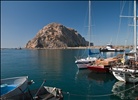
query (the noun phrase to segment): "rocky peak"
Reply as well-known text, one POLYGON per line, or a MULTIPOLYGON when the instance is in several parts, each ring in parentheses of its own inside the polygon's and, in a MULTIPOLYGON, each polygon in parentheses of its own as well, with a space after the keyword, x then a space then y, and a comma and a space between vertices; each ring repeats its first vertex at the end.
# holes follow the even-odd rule
POLYGON ((73 47, 82 46, 86 46, 88 43, 77 31, 71 28, 68 28, 61 24, 57 23, 51 23, 47 25, 42 28, 32 40, 28 41, 27 45, 26 43, 26 48, 58 48, 73 47))

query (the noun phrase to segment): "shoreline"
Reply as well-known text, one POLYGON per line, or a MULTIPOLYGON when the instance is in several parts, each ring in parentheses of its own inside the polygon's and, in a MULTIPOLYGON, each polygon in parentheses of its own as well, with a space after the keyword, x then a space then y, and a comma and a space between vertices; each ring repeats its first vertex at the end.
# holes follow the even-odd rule
MULTIPOLYGON (((88 45, 87 47, 66 47, 52 48, 24 48, 27 49, 88 49, 88 45)), ((119 46, 114 46, 115 49, 133 49, 133 46, 132 45, 126 46, 121 45, 119 46)), ((96 49, 105 48, 105 46, 90 46, 90 49, 96 49)))
MULTIPOLYGON (((20 48, 23 49, 87 49, 88 47, 89 46, 85 47, 66 47, 52 48, 20 48)), ((114 46, 114 48, 119 49, 133 49, 133 46, 131 45, 125 46, 122 45, 118 46, 114 46)), ((97 49, 104 48, 106 46, 90 46, 90 49, 97 49)), ((6 49, 15 49, 20 50, 16 48, 1 48, 1 50, 6 49)))

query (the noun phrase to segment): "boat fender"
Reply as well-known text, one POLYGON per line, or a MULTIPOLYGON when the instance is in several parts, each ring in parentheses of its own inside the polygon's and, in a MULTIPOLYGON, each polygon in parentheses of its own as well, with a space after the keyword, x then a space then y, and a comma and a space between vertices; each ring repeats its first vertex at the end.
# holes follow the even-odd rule
POLYGON ((127 72, 127 69, 126 68, 122 69, 127 72))
POLYGON ((33 85, 31 84, 36 83, 32 80, 30 80, 29 82, 28 80, 28 85, 33 85))
POLYGON ((61 98, 62 97, 62 93, 61 90, 58 90, 56 91, 57 93, 56 97, 61 98))

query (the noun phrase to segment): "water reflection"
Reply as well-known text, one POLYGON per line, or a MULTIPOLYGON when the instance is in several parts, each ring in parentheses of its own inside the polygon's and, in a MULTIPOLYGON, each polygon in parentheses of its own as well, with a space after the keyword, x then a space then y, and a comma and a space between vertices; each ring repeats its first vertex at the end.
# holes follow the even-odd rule
POLYGON ((90 72, 87 77, 89 81, 89 88, 93 90, 93 91, 92 93, 90 89, 90 92, 91 94, 96 95, 102 95, 111 94, 112 85, 114 84, 115 80, 113 77, 113 75, 109 73, 102 73, 90 72))
POLYGON ((98 84, 102 84, 105 85, 103 84, 108 83, 112 81, 114 82, 115 80, 112 74, 108 73, 101 73, 93 72, 91 71, 88 75, 88 79, 91 81, 96 82, 98 84))
MULTIPOLYGON (((93 72, 87 69, 83 70, 77 70, 76 72, 75 79, 77 83, 77 84, 81 84, 81 86, 87 90, 86 93, 87 93, 86 98, 88 99, 92 99, 99 100, 103 99, 120 100, 120 99, 127 100, 136 100, 136 97, 138 97, 138 84, 135 85, 135 88, 133 88, 134 84, 126 84, 123 82, 118 81, 120 82, 118 82, 111 73, 101 73, 93 72), (82 83, 83 80, 83 85, 82 83), (87 96, 88 94, 88 98, 87 96)), ((78 95, 79 97, 79 94, 78 95)))
POLYGON ((125 99, 130 100, 135 100, 136 98, 137 96, 138 98, 138 84, 131 84, 127 83, 127 84, 123 82, 119 81, 115 83, 112 88, 112 90, 113 94, 115 95, 110 97, 116 98, 113 96, 119 97, 120 99, 127 100, 125 99))
POLYGON ((38 50, 37 54, 38 56, 38 60, 39 64, 44 65, 40 67, 51 67, 51 65, 54 71, 56 68, 56 70, 60 70, 62 63, 63 59, 62 55, 63 57, 62 53, 63 55, 62 50, 38 50))
POLYGON ((124 52, 101 52, 101 56, 104 58, 114 57, 115 56, 119 54, 122 54, 124 52))
POLYGON ((63 57, 62 50, 31 50, 31 57, 34 57, 30 59, 32 59, 32 65, 35 71, 31 73, 34 73, 34 75, 39 74, 35 77, 38 79, 43 78, 43 79, 52 80, 57 80, 61 79, 61 75, 63 62, 63 57), (41 74, 41 78, 40 76, 41 74))
MULTIPOLYGON (((85 70, 78 70, 76 73, 76 74, 75 78, 76 82, 80 82, 81 83, 79 84, 83 84, 81 82, 83 81, 85 81, 85 88, 87 88, 87 96, 88 94, 90 99, 95 98, 97 99, 97 96, 99 99, 98 95, 101 95, 100 99, 101 97, 102 99, 102 95, 111 94, 112 94, 111 90, 113 85, 114 84, 116 80, 112 74, 108 73, 99 73, 93 72, 87 69, 85 70)), ((107 99, 110 97, 106 98, 107 99)))
POLYGON ((85 69, 81 69, 83 70, 77 70, 75 78, 75 80, 79 80, 85 78, 87 78, 87 76, 90 71, 91 70, 85 69))

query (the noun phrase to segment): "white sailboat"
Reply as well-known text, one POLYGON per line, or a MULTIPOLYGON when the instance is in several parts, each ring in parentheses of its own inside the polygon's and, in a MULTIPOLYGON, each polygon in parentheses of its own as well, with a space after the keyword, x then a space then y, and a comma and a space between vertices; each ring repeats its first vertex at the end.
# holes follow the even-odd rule
MULTIPOLYGON (((90 41, 89 39, 89 44, 88 48, 89 52, 88 57, 86 58, 77 59, 75 62, 75 65, 76 63, 79 69, 84 68, 88 68, 86 67, 94 61, 98 59, 95 57, 90 57, 91 53, 90 46, 90 41)), ((90 36, 91 30, 91 1, 89 1, 89 21, 88 32, 90 36)))
POLYGON ((118 64, 112 67, 111 70, 116 79, 119 79, 117 80, 127 82, 134 83, 138 82, 138 65, 137 54, 136 50, 137 44, 137 40, 136 42, 137 38, 137 34, 136 31, 137 33, 136 24, 137 17, 136 14, 136 0, 134 0, 134 17, 133 15, 134 21, 134 58, 132 59, 127 59, 127 61, 125 61, 126 52, 125 54, 125 51, 123 57, 122 62, 121 66, 120 63, 118 66, 118 64))

